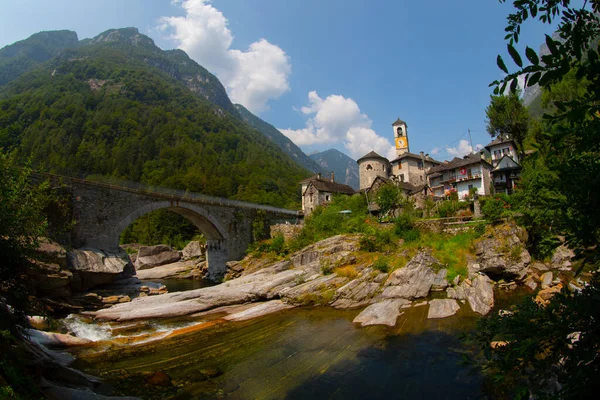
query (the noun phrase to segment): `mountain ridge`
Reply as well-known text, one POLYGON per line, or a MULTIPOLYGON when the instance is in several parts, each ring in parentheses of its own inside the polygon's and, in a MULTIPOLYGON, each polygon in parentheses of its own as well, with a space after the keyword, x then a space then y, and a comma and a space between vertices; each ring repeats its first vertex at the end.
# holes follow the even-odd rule
POLYGON ((343 183, 357 190, 359 189, 359 171, 357 162, 337 149, 330 149, 317 153, 312 154, 308 156, 324 169, 326 173, 333 172, 337 182, 343 183))

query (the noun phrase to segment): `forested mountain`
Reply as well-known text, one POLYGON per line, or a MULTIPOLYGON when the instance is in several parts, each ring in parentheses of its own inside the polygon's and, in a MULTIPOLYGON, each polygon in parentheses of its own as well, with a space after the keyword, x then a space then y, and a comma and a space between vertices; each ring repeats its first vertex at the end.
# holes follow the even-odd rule
POLYGON ((0 49, 0 86, 5 84, 18 77, 37 65, 54 57, 61 51, 67 48, 77 47, 78 41, 76 33, 68 30, 59 31, 39 32, 26 39, 0 49))
POLYGON ((161 51, 151 40, 133 28, 106 31, 92 39, 79 42, 74 47, 62 49, 53 57, 6 84, 0 87, 0 147, 9 150, 23 160, 31 157, 34 167, 72 176, 104 175, 220 196, 281 206, 293 206, 299 199, 297 182, 309 174, 261 133, 242 122, 217 78, 193 61, 182 51, 161 51))
POLYGON ((335 149, 330 149, 322 152, 310 155, 310 158, 314 160, 318 165, 328 173, 334 172, 336 181, 350 186, 356 190, 359 190, 359 174, 358 165, 355 160, 335 149))
POLYGON ((287 153, 300 165, 311 172, 326 172, 313 160, 308 156, 295 144, 272 125, 264 121, 239 104, 235 104, 235 107, 243 121, 263 134, 276 144, 287 153))

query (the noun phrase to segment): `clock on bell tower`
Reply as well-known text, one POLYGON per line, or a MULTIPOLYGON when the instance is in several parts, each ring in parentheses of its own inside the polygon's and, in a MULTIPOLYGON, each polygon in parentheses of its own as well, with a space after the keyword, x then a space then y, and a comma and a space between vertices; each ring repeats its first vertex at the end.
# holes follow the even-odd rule
POLYGON ((392 124, 393 129, 394 133, 394 138, 397 155, 399 156, 409 151, 408 137, 407 132, 407 127, 406 123, 398 118, 397 121, 392 124))

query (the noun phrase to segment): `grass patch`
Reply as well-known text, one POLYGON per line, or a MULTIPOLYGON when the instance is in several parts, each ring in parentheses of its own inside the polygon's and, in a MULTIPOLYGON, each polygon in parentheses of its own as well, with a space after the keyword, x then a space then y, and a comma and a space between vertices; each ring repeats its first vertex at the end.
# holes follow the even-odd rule
POLYGON ((351 280, 356 278, 358 276, 358 272, 354 266, 348 265, 350 266, 345 266, 336 268, 334 271, 338 276, 347 278, 351 280))

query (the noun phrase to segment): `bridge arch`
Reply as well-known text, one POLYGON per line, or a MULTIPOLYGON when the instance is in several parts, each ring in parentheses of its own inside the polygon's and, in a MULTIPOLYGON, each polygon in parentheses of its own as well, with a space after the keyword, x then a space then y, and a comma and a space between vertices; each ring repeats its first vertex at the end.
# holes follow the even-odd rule
POLYGON ((176 201, 156 201, 143 205, 120 220, 114 229, 117 242, 121 233, 133 222, 144 215, 160 209, 165 209, 176 213, 183 216, 195 225, 205 236, 208 241, 222 241, 228 239, 228 232, 217 219, 210 215, 202 206, 191 203, 176 201))

